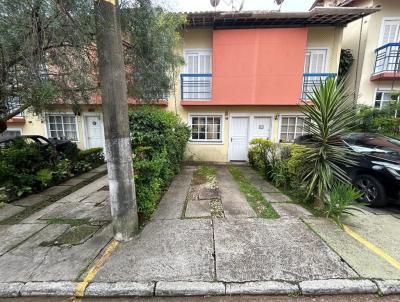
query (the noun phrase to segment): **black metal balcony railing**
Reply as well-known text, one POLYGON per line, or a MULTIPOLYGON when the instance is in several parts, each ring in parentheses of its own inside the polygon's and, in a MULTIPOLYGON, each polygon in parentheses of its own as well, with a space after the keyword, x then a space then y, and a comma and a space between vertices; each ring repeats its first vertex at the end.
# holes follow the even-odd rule
POLYGON ((212 97, 212 74, 180 74, 181 82, 181 100, 210 100, 212 97))
POLYGON ((385 72, 400 72, 400 43, 389 43, 380 47, 375 50, 376 56, 375 64, 374 69, 374 74, 385 72))
POLYGON ((307 99, 307 95, 311 94, 313 93, 313 89, 318 86, 324 81, 328 78, 332 77, 336 77, 337 73, 305 73, 303 76, 302 97, 302 99, 307 99))

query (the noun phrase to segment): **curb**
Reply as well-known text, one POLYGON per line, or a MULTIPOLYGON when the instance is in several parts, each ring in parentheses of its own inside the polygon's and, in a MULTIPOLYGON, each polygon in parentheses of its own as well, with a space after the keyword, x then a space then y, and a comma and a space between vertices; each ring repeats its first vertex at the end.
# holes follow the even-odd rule
POLYGON ((73 296, 75 288, 78 283, 65 281, 61 281, 59 282, 28 282, 21 288, 20 293, 21 296, 73 296))
POLYGON ((298 285, 295 285, 287 282, 269 281, 265 281, 261 282, 255 282, 233 283, 226 283, 226 294, 229 295, 287 295, 292 294, 299 293, 299 289, 298 285))
POLYGON ((300 291, 305 295, 319 295, 326 294, 330 295, 335 294, 366 294, 375 293, 379 290, 376 284, 369 280, 360 280, 338 279, 332 279, 330 280, 322 280, 304 281, 299 283, 300 291))
POLYGON ((221 282, 169 282, 161 281, 156 284, 155 291, 155 296, 203 296, 210 295, 214 296, 219 295, 225 295, 225 284, 221 282))
MULTIPOLYGON (((296 283, 281 281, 257 281, 238 283, 234 282, 230 283, 220 282, 192 282, 180 281, 170 282, 166 281, 150 282, 94 282, 89 284, 85 292, 85 297, 145 297, 156 296, 161 297, 184 296, 206 296, 239 295, 316 295, 357 294, 375 294, 377 293, 385 295, 400 294, 400 280, 379 280, 357 279, 328 279, 326 280, 313 280, 296 283)), ((73 296, 77 283, 66 281, 59 281, 55 282, 16 282, 0 283, 0 297, 37 296, 52 296, 57 297, 73 296)))
POLYGON ((102 297, 131 296, 144 297, 153 296, 155 284, 153 283, 128 282, 119 282, 111 283, 95 282, 90 284, 89 284, 85 291, 85 297, 102 297))

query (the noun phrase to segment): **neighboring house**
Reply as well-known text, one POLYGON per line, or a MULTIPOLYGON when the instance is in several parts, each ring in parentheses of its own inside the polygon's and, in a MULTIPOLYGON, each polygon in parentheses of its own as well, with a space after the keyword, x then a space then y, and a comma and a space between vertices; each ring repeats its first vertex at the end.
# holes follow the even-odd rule
MULTIPOLYGON (((376 9, 360 8, 316 8, 308 12, 292 13, 256 11, 252 12, 210 12, 188 13, 186 27, 183 33, 182 53, 185 60, 175 91, 171 92, 166 109, 176 112, 192 129, 187 151, 187 159, 193 160, 224 162, 235 160, 247 160, 247 151, 250 140, 254 138, 268 138, 276 142, 292 142, 296 137, 305 133, 304 118, 299 111, 298 106, 312 87, 328 77, 335 76, 338 70, 343 29, 346 24, 377 11, 376 9)), ((41 117, 25 117, 25 124, 21 125, 22 134, 41 134, 46 136, 65 137, 76 140, 81 149, 103 144, 101 105, 87 105, 82 107, 79 114, 74 114, 71 110, 61 109, 47 112, 41 117)))
MULTIPOLYGON (((343 0, 336 3, 341 7, 379 7, 381 11, 350 23, 344 30, 342 48, 347 48, 351 50, 355 60, 349 74, 349 87, 357 93, 359 103, 377 108, 382 108, 390 99, 391 92, 400 90, 400 1, 390 0, 343 0)), ((322 0, 316 1, 315 5, 324 5, 322 0)))

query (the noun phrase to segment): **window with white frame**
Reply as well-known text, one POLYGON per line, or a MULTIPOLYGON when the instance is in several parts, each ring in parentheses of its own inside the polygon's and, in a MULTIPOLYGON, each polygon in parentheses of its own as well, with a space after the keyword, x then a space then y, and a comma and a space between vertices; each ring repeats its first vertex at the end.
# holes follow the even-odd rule
POLYGON ((302 116, 296 116, 286 115, 288 116, 283 115, 281 118, 280 137, 280 142, 292 142, 298 137, 304 135, 308 133, 306 123, 305 124, 306 117, 302 116))
POLYGON ((395 18, 391 19, 388 19, 383 21, 381 31, 380 42, 380 46, 390 43, 399 42, 400 36, 400 18, 395 18))
POLYGON ((327 49, 307 49, 305 55, 304 73, 321 73, 325 72, 326 59, 327 53, 327 49))
POLYGON ((222 115, 190 115, 191 133, 191 141, 205 141, 218 142, 222 141, 222 115))
POLYGON ((6 128, 8 129, 1 134, 0 135, 2 137, 15 137, 20 136, 22 132, 21 129, 17 128, 6 128))
POLYGON ((197 99, 204 100, 211 99, 212 79, 211 75, 212 71, 212 51, 209 49, 186 49, 184 53, 185 63, 184 69, 184 73, 182 76, 182 81, 181 85, 182 93, 182 99, 197 99))
POLYGON ((389 104, 392 99, 391 98, 391 93, 393 92, 387 91, 381 91, 377 90, 375 94, 375 98, 374 107, 378 109, 382 109, 385 106, 389 104))
POLYGON ((77 126, 76 119, 75 115, 71 114, 47 114, 47 125, 49 137, 54 138, 62 139, 66 139, 74 141, 78 141, 77 126))

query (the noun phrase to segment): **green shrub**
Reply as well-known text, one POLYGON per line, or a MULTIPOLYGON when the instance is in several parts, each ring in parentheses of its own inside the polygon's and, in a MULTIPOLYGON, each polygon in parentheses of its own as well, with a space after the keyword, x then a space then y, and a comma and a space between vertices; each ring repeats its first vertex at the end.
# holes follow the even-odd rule
POLYGON ((74 162, 78 160, 79 153, 80 151, 75 143, 70 142, 65 146, 61 152, 62 159, 63 158, 64 158, 74 162))
POLYGON ((190 132, 188 128, 180 119, 176 114, 159 108, 143 107, 138 110, 129 112, 129 124, 131 135, 131 141, 133 154, 133 163, 135 175, 135 181, 137 196, 138 209, 141 217, 148 219, 154 211, 156 204, 160 198, 163 190, 167 187, 175 174, 179 171, 190 132))
POLYGON ((7 199, 11 199, 30 192, 39 190, 42 183, 39 176, 37 180, 37 173, 41 170, 49 167, 51 163, 48 159, 44 157, 39 147, 34 144, 28 144, 21 139, 17 139, 10 148, 0 149, 0 187, 3 187, 3 191, 7 199))
POLYGON ((344 214, 353 215, 352 211, 361 211, 361 210, 353 206, 356 200, 360 198, 362 195, 360 192, 353 188, 353 186, 349 184, 341 182, 338 182, 333 185, 328 197, 325 201, 325 208, 326 216, 334 220, 338 225, 342 227, 343 225, 342 221, 344 214))
POLYGON ((9 147, 0 150, 0 190, 1 200, 5 201, 9 201, 28 193, 38 192, 63 181, 75 175, 87 171, 96 166, 104 162, 101 148, 79 151, 74 143, 68 144, 66 148, 61 152, 57 153, 54 148, 49 147, 43 150, 36 144, 31 143, 29 144, 21 138, 17 138, 9 147))
POLYGON ((308 164, 304 159, 304 153, 308 148, 304 146, 295 144, 288 145, 278 144, 273 144, 271 141, 263 139, 255 139, 250 143, 251 145, 249 152, 249 161, 252 166, 263 174, 265 178, 271 181, 275 185, 291 192, 292 196, 299 200, 306 201, 307 199, 307 193, 306 188, 303 182, 304 174, 304 167, 308 164))
POLYGON ((270 148, 271 148, 273 144, 270 140, 266 139, 257 138, 252 140, 251 140, 249 149, 248 154, 249 163, 255 168, 259 170, 264 170, 265 168, 265 164, 267 161, 268 152, 270 148))
POLYGON ((77 157, 77 161, 80 162, 84 162, 92 164, 93 166, 97 166, 102 164, 104 163, 104 159, 103 148, 98 147, 96 148, 92 148, 84 150, 80 150, 77 157))

